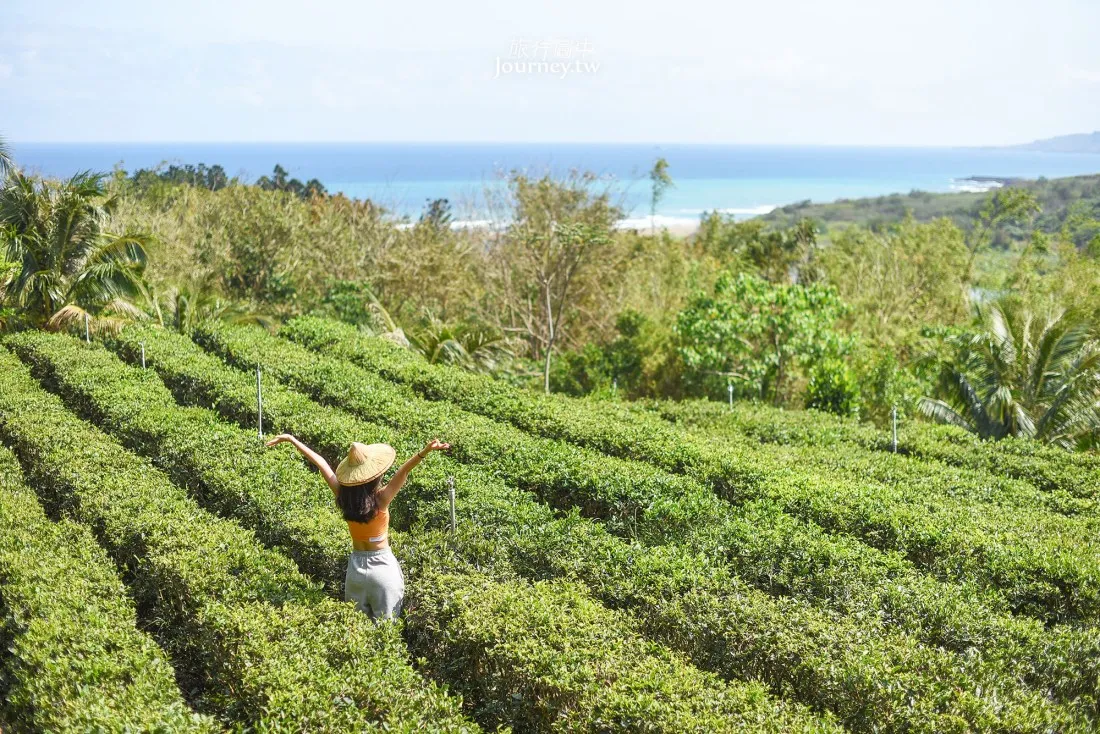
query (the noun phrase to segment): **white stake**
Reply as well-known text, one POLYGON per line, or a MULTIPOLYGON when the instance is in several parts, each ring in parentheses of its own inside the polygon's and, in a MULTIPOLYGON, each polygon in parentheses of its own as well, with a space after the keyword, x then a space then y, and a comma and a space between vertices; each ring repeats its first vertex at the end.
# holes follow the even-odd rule
POLYGON ((257 364, 256 371, 257 407, 258 433, 260 439, 263 439, 262 405, 261 367, 257 364))
POLYGON ((141 362, 143 370, 146 369, 146 364, 145 345, 143 341, 141 343, 141 362))
POLYGON ((897 451, 897 409, 895 404, 892 409, 892 449, 895 454, 897 451))
POLYGON ((617 378, 613 378, 613 395, 617 395, 617 378))
POLYGON ((450 517, 450 529, 453 536, 456 532, 456 519, 455 496, 455 481, 453 476, 447 478, 447 482, 449 491, 450 517))
POLYGON ((85 323, 86 343, 90 343, 90 335, 89 316, 86 312, 84 318, 85 323))
POLYGON ((728 383, 729 408, 730 412, 734 411, 733 410, 733 390, 732 383, 728 383))

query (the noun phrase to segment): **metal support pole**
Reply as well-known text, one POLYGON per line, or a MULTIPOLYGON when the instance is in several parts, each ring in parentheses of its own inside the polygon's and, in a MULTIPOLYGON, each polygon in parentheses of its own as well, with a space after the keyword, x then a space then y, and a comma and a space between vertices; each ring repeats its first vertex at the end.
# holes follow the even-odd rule
POLYGON ((143 341, 141 343, 141 362, 143 370, 146 369, 146 364, 145 345, 143 341))
POLYGON ((731 413, 733 410, 733 390, 732 383, 728 383, 729 409, 731 413))
POLYGON ((617 378, 613 378, 613 395, 617 395, 617 378))
POLYGON ((262 402, 262 387, 261 368, 257 364, 256 371, 257 410, 258 432, 259 438, 263 440, 263 425, 262 402))
POLYGON ((85 329, 86 343, 90 343, 90 321, 89 316, 86 312, 84 316, 85 325, 85 329))
POLYGON ((453 476, 449 476, 447 480, 449 494, 450 516, 450 529, 453 536, 456 532, 456 519, 455 496, 455 481, 453 476))
POLYGON ((897 451, 897 409, 895 404, 892 409, 892 449, 895 454, 897 451))

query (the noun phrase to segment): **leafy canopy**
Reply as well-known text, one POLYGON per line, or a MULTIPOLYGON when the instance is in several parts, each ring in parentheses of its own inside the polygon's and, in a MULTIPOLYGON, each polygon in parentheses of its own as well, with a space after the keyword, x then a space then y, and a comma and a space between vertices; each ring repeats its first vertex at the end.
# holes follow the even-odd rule
POLYGON ((687 369, 688 377, 710 394, 723 391, 727 382, 733 386, 737 395, 780 402, 799 368, 826 359, 838 359, 849 351, 852 342, 834 327, 847 310, 832 288, 818 285, 775 285, 758 277, 742 274, 724 274, 719 278, 712 294, 700 293, 677 317, 676 330, 680 340, 679 353, 687 369))

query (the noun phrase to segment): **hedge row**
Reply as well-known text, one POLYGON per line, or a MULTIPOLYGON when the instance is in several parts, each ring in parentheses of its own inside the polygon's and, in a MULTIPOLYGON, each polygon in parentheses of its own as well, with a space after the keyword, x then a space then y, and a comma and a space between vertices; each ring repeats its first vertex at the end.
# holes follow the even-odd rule
MULTIPOLYGON (((1015 611, 1054 621, 1100 617, 1100 561, 1092 544, 1100 525, 1096 517, 1068 517, 1045 508, 1041 493, 1012 488, 1006 499, 1018 506, 1006 514, 1004 507, 951 496, 957 489, 951 481, 921 481, 899 486, 814 468, 794 457, 778 455, 752 441, 715 441, 690 435, 652 419, 615 416, 626 409, 609 402, 566 401, 523 392, 452 367, 434 366, 383 340, 358 336, 352 328, 309 319, 292 322, 286 333, 313 348, 349 360, 437 400, 449 397, 461 406, 538 434, 566 440, 621 457, 637 456, 670 471, 681 471, 716 490, 720 496, 737 503, 764 498, 778 502, 786 512, 812 521, 831 531, 858 537, 877 548, 899 551, 916 564, 943 578, 991 586, 1004 592, 1015 611)), ((452 411, 439 407, 430 418, 446 420, 452 411)))
POLYGON ((185 703, 165 654, 148 635, 138 630, 135 609, 112 563, 86 528, 68 520, 49 521, 33 492, 22 482, 22 472, 13 453, 0 446, 0 518, 4 518, 0 542, 0 685, 4 697, 0 717, 14 731, 87 731, 158 730, 172 732, 218 730, 212 719, 192 713, 185 703))
POLYGON ((227 725, 273 731, 349 731, 386 726, 395 731, 471 731, 474 727, 459 714, 459 702, 426 682, 408 665, 402 640, 393 625, 376 626, 350 605, 335 602, 300 574, 287 558, 261 547, 254 535, 234 523, 207 514, 162 474, 96 429, 74 417, 56 397, 43 391, 14 356, 0 349, 0 437, 12 446, 48 504, 90 526, 115 563, 125 568, 137 606, 145 611, 183 679, 203 683, 200 708, 212 711, 227 725))
MULTIPOLYGON (((655 712, 646 697, 660 691, 664 709, 651 729, 709 731, 718 720, 774 722, 763 729, 788 728, 814 730, 828 726, 805 712, 768 699, 759 685, 728 684, 645 644, 613 613, 589 601, 580 619, 564 608, 542 614, 541 620, 507 626, 494 664, 497 677, 452 678, 453 665, 439 656, 446 648, 433 638, 442 633, 456 645, 479 646, 481 627, 468 625, 462 617, 440 634, 437 619, 448 615, 437 596, 413 594, 421 606, 408 616, 407 627, 415 656, 431 659, 431 675, 457 686, 467 695, 478 721, 490 726, 511 722, 497 716, 503 709, 516 717, 516 726, 549 726, 545 707, 561 701, 571 728, 599 729, 611 710, 629 729, 655 712), (576 625, 604 629, 620 642, 617 648, 603 638, 588 639, 576 656, 554 660, 549 653, 571 639, 576 625), (545 650, 537 668, 503 653, 512 648, 545 650), (597 681, 584 677, 591 670, 611 671, 597 681), (595 690, 606 692, 605 701, 592 696, 595 690), (637 696, 638 706, 625 705, 637 696), (699 690, 711 691, 701 700, 699 690)), ((90 348, 70 338, 39 334, 17 339, 16 349, 48 383, 74 405, 139 450, 170 466, 179 479, 224 510, 237 500, 240 521, 252 524, 295 558, 328 560, 313 565, 330 570, 348 558, 347 534, 326 486, 292 453, 263 449, 254 432, 222 424, 209 410, 178 407, 154 373, 128 367, 103 349, 90 348), (317 527, 333 527, 344 536, 340 549, 307 546, 331 534, 302 532, 306 518, 317 517, 317 527)), ((475 574, 466 584, 494 597, 525 598, 532 608, 556 609, 554 587, 532 587, 513 581, 497 589, 489 578, 475 574)), ((321 579, 339 590, 342 567, 321 579)), ((469 573, 451 573, 446 576, 457 584, 469 573)), ((430 555, 422 555, 422 566, 431 566, 430 555)))
MULTIPOLYGON (((760 463, 775 463, 776 457, 760 454, 759 442, 734 432, 724 432, 722 443, 707 435, 697 436, 671 427, 652 412, 674 421, 678 415, 694 416, 698 413, 727 418, 727 406, 709 401, 630 403, 585 400, 520 390, 498 380, 447 365, 430 365, 417 355, 383 339, 365 337, 348 325, 305 316, 287 324, 280 333, 306 346, 338 355, 390 379, 408 385, 426 398, 453 402, 468 410, 513 424, 533 434, 562 439, 614 455, 641 458, 674 471, 686 472, 722 488, 733 476, 739 486, 777 473, 779 466, 762 473, 760 463), (729 471, 731 457, 736 468, 751 460, 759 470, 749 474, 729 471)), ((791 458, 784 471, 813 468, 816 476, 830 469, 848 476, 902 487, 906 500, 945 496, 998 505, 989 512, 998 515, 1000 507, 1046 510, 1057 513, 1100 515, 1100 499, 1087 499, 1058 488, 1040 489, 1025 481, 978 468, 951 466, 930 458, 911 459, 903 453, 884 452, 883 432, 826 414, 760 408, 748 403, 737 403, 736 416, 754 416, 748 424, 765 443, 785 444, 793 417, 824 436, 826 446, 850 429, 876 448, 838 452, 820 448, 821 460, 805 451, 791 458)), ((815 441, 801 440, 798 447, 812 447, 815 441)), ((1077 481, 1074 490, 1081 494, 1080 485, 1097 483, 1077 481)), ((1055 458, 1070 456, 1053 450, 1055 458)), ((943 508, 949 518, 955 509, 943 508)), ((1017 442, 1036 448, 1035 442, 1017 442)))
MULTIPOLYGON (((825 528, 786 512, 792 506, 816 520, 829 513, 852 512, 848 524, 856 531, 891 513, 870 502, 843 498, 841 491, 820 492, 812 478, 785 485, 792 495, 781 502, 774 497, 751 498, 735 507, 690 478, 670 474, 647 464, 603 456, 568 443, 540 438, 440 402, 427 401, 363 369, 274 338, 257 328, 213 327, 195 334, 199 343, 244 368, 262 362, 271 375, 305 391, 314 398, 423 436, 446 433, 459 459, 487 467, 510 482, 536 492, 555 507, 577 507, 586 515, 600 518, 617 533, 639 537, 646 542, 683 544, 722 556, 736 565, 739 574, 771 592, 823 599, 849 613, 880 612, 930 642, 956 650, 969 649, 975 638, 974 627, 988 628, 989 607, 1002 608, 1006 597, 1012 609, 1036 610, 1048 618, 1074 618, 1094 601, 1097 590, 1087 583, 1074 584, 1063 579, 1089 578, 1096 558, 1077 568, 1060 557, 1042 557, 1008 544, 997 547, 1008 560, 992 574, 1004 587, 979 593, 967 583, 945 584, 919 573, 897 552, 881 552, 832 527, 825 528), (1038 578, 1018 567, 1028 562, 1048 565, 1055 579, 1038 578)), ((973 549, 966 547, 930 558, 946 576, 969 576, 974 570, 973 549)), ((923 527, 919 508, 909 508, 903 524, 882 526, 881 535, 906 533, 933 541, 942 530, 923 527)), ((992 583, 983 575, 965 580, 979 586, 992 583)))
MULTIPOLYGON (((477 713, 488 724, 508 724, 520 731, 628 731, 632 732, 793 731, 844 731, 827 717, 815 717, 798 706, 774 701, 760 684, 730 684, 684 663, 680 656, 635 634, 629 621, 594 601, 582 586, 560 581, 501 580, 482 572, 470 573, 468 562, 457 560, 461 573, 451 571, 438 558, 442 542, 431 543, 428 535, 427 549, 402 547, 410 577, 407 618, 410 647, 441 662, 442 674, 459 691, 473 697, 486 688, 509 692, 485 703, 477 713)), ((485 542, 480 529, 466 525, 464 536, 477 545, 485 542)))
MULTIPOLYGON (((900 454, 1015 478, 1029 483, 1037 489, 1095 501, 1100 500, 1100 455, 1086 453, 1074 453, 1033 440, 1009 438, 994 442, 981 440, 973 434, 956 427, 930 424, 919 421, 905 421, 899 426, 897 450, 900 454)), ((827 446, 852 445, 879 452, 893 452, 891 433, 855 421, 815 411, 785 411, 768 406, 737 402, 732 413, 725 404, 708 401, 666 402, 653 402, 651 409, 666 419, 694 428, 727 427, 761 442, 827 446)))
MULTIPOLYGON (((904 496, 912 503, 932 504, 949 518, 952 512, 979 515, 982 523, 1002 526, 1000 532, 1018 543, 1020 538, 1041 547, 1045 538, 1058 538, 1069 555, 1090 554, 1088 538, 1100 530, 1100 499, 1084 497, 1097 482, 1078 472, 1079 488, 1089 490, 1070 493, 1063 489, 1040 490, 1027 481, 1007 474, 995 474, 981 466, 967 466, 902 451, 895 453, 852 441, 837 442, 834 421, 842 425, 836 418, 811 411, 785 411, 737 403, 732 414, 727 406, 708 406, 699 400, 674 407, 670 404, 654 402, 634 409, 640 411, 657 411, 671 419, 679 418, 680 426, 702 441, 742 444, 747 441, 772 462, 827 479, 846 478, 883 485, 904 496), (769 426, 760 415, 775 415, 776 422, 769 426), (748 428, 742 419, 746 414, 756 416, 748 428), (826 436, 822 441, 814 437, 817 431, 826 436), (1061 514, 1072 520, 1052 520, 1061 514)), ((855 426, 860 433, 868 428, 855 426)))
MULTIPOLYGON (((985 515, 998 513, 1078 516, 1092 522, 1100 517, 1100 501, 1076 497, 1062 490, 1048 491, 1037 490, 1030 483, 1012 477, 995 475, 983 469, 959 467, 933 459, 867 449, 855 444, 845 444, 840 451, 835 445, 756 443, 756 449, 775 461, 788 462, 797 467, 825 476, 841 476, 879 483, 903 490, 914 500, 930 496, 936 501, 959 500, 976 505, 985 515)), ((692 429, 701 440, 741 442, 754 440, 727 427, 692 429)))
MULTIPOLYGON (((490 535, 489 551, 477 559, 480 565, 497 565, 500 555, 527 577, 574 577, 610 606, 631 610, 644 633, 687 653, 696 664, 729 677, 747 674, 764 680, 777 692, 838 713, 846 727, 864 730, 943 730, 953 728, 947 722, 969 721, 972 728, 997 728, 989 722, 1023 716, 1020 704, 990 709, 988 700, 1017 698, 1015 677, 1070 682, 1049 694, 1068 699, 1091 693, 1089 688, 1074 689, 1077 669, 1091 662, 1059 658, 1036 623, 1017 623, 1013 642, 997 652, 1009 665, 1001 666, 922 647, 907 636, 885 630, 874 619, 855 620, 817 610, 791 599, 773 599, 733 578, 723 566, 676 545, 649 549, 625 543, 591 522, 573 516, 560 519, 526 493, 507 486, 490 474, 439 456, 419 468, 400 497, 394 520, 444 524, 447 513, 442 486, 447 475, 455 476, 460 489, 460 516, 490 535), (975 690, 984 690, 984 702, 972 697, 975 690)), ((255 418, 253 376, 229 368, 182 337, 154 329, 128 329, 115 346, 128 360, 137 361, 144 342, 148 360, 182 402, 215 405, 221 413, 247 426, 255 418)), ((419 439, 314 403, 298 393, 269 383, 265 388, 265 420, 276 430, 293 432, 333 459, 354 439, 384 440, 400 447, 419 447, 419 439)), ((1032 711, 1026 715, 1039 722, 1049 715, 1032 711)))

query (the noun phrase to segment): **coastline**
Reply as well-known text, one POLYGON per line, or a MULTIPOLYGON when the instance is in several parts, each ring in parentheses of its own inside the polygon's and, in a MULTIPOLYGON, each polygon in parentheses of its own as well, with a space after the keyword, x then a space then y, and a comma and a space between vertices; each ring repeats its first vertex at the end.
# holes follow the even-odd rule
POLYGON ((996 187, 1044 177, 1054 179, 1100 172, 1100 155, 1047 154, 1007 149, 716 145, 564 144, 313 144, 155 143, 43 144, 23 143, 13 146, 16 160, 30 171, 63 178, 83 170, 111 170, 116 164, 130 171, 167 165, 220 165, 228 175, 250 183, 279 165, 290 175, 303 181, 316 178, 332 193, 372 201, 386 209, 396 223, 417 221, 429 201, 449 200, 455 229, 495 226, 494 206, 486 206, 486 191, 503 194, 508 174, 569 176, 579 171, 592 171, 598 188, 605 188, 627 216, 617 225, 620 230, 666 230, 677 237, 697 231, 703 213, 715 211, 742 220, 784 210, 911 194, 982 193, 996 187), (648 171, 656 155, 668 160, 673 181, 651 219, 648 171))

